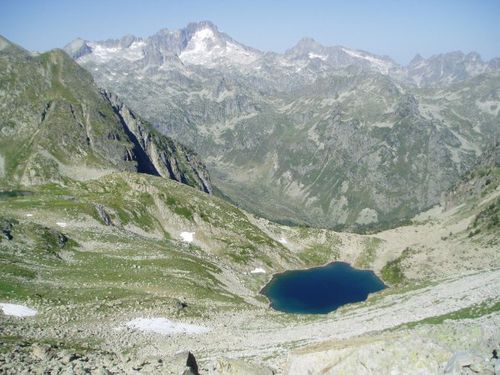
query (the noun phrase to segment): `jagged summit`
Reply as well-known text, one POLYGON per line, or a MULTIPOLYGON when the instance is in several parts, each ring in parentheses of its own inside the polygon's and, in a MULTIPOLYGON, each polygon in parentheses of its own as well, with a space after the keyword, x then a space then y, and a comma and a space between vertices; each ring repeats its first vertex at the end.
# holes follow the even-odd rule
POLYGON ((423 61, 424 61, 424 59, 421 55, 420 53, 417 53, 409 63, 408 65, 410 66, 415 65, 423 61))
POLYGON ((434 55, 426 59, 419 55, 412 60, 407 67, 405 72, 407 77, 418 85, 425 86, 440 83, 448 83, 461 81, 474 76, 495 70, 494 66, 489 62, 484 62, 479 54, 475 52, 465 53, 461 51, 451 51, 453 52, 442 53, 434 55))
POLYGON ((215 32, 219 32, 218 27, 212 22, 208 20, 202 20, 204 21, 195 22, 191 22, 186 26, 185 30, 189 32, 195 32, 199 30, 208 28, 215 32))
POLYGON ((277 70, 288 69, 298 76, 305 75, 308 80, 328 70, 352 66, 411 81, 418 85, 429 85, 442 81, 451 82, 493 70, 500 64, 495 59, 484 63, 479 54, 472 52, 467 54, 457 51, 435 55, 427 59, 418 54, 406 67, 398 64, 388 56, 371 53, 367 51, 341 46, 324 46, 309 36, 301 39, 283 54, 263 52, 240 43, 221 31, 212 21, 206 21, 192 22, 185 27, 177 30, 163 29, 151 36, 144 38, 128 35, 121 38, 102 41, 87 41, 79 38, 70 43, 63 49, 80 63, 97 65, 112 63, 120 67, 130 64, 136 72, 140 68, 153 72, 161 70, 183 69, 181 65, 221 69, 235 68, 244 70, 253 67, 266 66, 264 72, 268 72, 272 79, 277 70))
POLYGON ((127 61, 133 63, 138 63, 144 66, 162 66, 167 61, 171 61, 172 56, 176 55, 183 63, 211 67, 218 65, 241 65, 249 64, 259 58, 262 53, 235 41, 228 35, 219 31, 216 25, 209 21, 189 23, 185 28, 178 30, 163 29, 148 38, 139 38, 132 35, 125 36, 120 39, 113 39, 104 41, 90 42, 78 39, 68 44, 65 48, 66 52, 76 59, 98 63, 110 61, 127 61))
POLYGON ((292 61, 298 61, 302 63, 307 62, 326 64, 330 67, 337 68, 353 65, 373 70, 385 74, 387 74, 398 66, 393 60, 386 56, 379 56, 365 51, 348 48, 341 46, 323 46, 312 38, 306 37, 298 41, 296 45, 285 52, 285 57, 292 61))

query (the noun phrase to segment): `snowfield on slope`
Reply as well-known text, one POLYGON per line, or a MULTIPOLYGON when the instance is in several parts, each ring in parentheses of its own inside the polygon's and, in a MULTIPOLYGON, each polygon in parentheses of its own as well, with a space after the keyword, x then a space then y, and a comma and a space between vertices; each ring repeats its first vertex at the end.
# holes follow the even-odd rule
POLYGON ((206 327, 191 324, 174 322, 168 319, 164 318, 137 318, 126 323, 126 327, 144 332, 152 332, 166 335, 177 334, 200 334, 205 333, 210 331, 210 329, 206 327))
POLYGON ((181 231, 180 236, 182 240, 183 241, 189 243, 193 242, 194 238, 194 236, 195 232, 182 232, 181 231))
POLYGON ((256 268, 253 270, 249 272, 252 274, 259 274, 266 273, 265 269, 264 269, 260 267, 256 268))
POLYGON ((6 315, 20 317, 29 317, 34 316, 37 314, 37 310, 32 309, 26 306, 18 304, 2 303, 0 303, 0 308, 3 312, 6 315))

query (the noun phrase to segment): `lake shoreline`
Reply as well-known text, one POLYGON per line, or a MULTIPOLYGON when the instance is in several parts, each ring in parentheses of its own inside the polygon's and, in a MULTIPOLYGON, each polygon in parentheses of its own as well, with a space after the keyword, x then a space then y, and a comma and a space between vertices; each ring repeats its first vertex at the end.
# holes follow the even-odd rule
POLYGON ((313 315, 326 315, 345 305, 366 301, 372 294, 380 292, 388 287, 378 275, 372 270, 354 268, 350 263, 342 261, 332 261, 322 266, 318 266, 302 269, 294 269, 272 274, 259 293, 267 298, 269 302, 268 306, 275 311, 290 314, 313 315), (324 288, 324 286, 333 283, 341 288, 339 289, 324 288), (317 290, 325 291, 326 296, 318 296, 317 290), (290 284, 294 285, 291 289, 287 289, 290 284), (304 273, 309 275, 304 278, 304 273))

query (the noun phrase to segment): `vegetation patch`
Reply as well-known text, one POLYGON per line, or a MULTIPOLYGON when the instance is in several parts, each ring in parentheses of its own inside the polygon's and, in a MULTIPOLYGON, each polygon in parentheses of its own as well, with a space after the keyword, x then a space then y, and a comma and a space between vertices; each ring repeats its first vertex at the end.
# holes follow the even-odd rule
POLYGON ((389 262, 382 268, 381 273, 382 279, 386 282, 392 285, 395 285, 403 283, 407 280, 404 274, 404 270, 403 263, 410 255, 412 251, 411 248, 406 248, 401 255, 397 258, 389 262))
POLYGON ((339 259, 339 251, 331 244, 314 244, 302 252, 298 255, 301 260, 308 266, 320 265, 339 259))
POLYGON ((172 196, 168 196, 166 199, 166 204, 178 215, 185 218, 186 219, 192 221, 193 219, 193 214, 192 210, 180 204, 179 200, 172 196))
POLYGON ((489 205, 478 214, 476 216, 472 224, 473 228, 483 227, 487 230, 497 230, 500 226, 500 198, 497 198, 494 202, 489 205))
POLYGON ((406 325, 408 328, 412 328, 418 325, 425 324, 441 324, 447 320, 475 319, 485 315, 500 311, 500 301, 493 302, 489 301, 462 309, 446 314, 427 318, 417 322, 413 322, 406 325))

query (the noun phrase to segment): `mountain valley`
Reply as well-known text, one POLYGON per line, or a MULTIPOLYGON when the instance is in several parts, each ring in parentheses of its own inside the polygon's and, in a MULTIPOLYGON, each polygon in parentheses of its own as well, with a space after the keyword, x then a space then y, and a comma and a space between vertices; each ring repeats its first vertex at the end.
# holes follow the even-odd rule
POLYGON ((222 194, 240 207, 278 222, 362 231, 386 228, 402 222, 439 202, 442 193, 449 189, 471 167, 482 152, 498 138, 498 117, 500 105, 498 58, 484 63, 477 54, 449 53, 425 59, 417 57, 406 67, 402 67, 389 58, 343 47, 325 47, 306 37, 284 54, 265 53, 240 44, 208 22, 192 23, 182 30, 163 30, 148 38, 127 37, 103 42, 74 41, 64 49, 93 74, 98 84, 114 92, 161 131, 194 148, 206 162, 215 185, 222 194))
POLYGON ((451 53, 424 59, 418 56, 405 68, 388 57, 343 47, 324 47, 308 37, 283 54, 260 51, 237 42, 208 21, 177 30, 163 30, 148 38, 127 37, 101 42, 74 40, 63 49, 34 54, 0 36, 0 373, 111 374, 237 374, 241 375, 304 374, 496 374, 500 369, 500 313, 500 224, 499 59, 484 62, 475 54, 451 53), (330 313, 315 315, 287 314, 272 309, 261 291, 276 273, 319 266, 340 261, 375 272, 388 287, 359 303, 346 305, 330 313))

